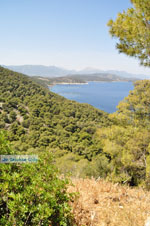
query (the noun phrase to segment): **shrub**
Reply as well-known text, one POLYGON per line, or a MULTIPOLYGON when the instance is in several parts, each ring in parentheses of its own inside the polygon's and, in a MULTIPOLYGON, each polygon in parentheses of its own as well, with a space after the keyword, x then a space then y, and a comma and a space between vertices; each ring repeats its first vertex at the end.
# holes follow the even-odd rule
MULTIPOLYGON (((38 162, 33 164, 25 163, 14 163, 0 164, 0 226, 13 226, 11 225, 19 226, 26 225, 35 226, 39 225, 50 226, 48 225, 57 226, 67 226, 72 225, 72 219, 71 210, 69 204, 70 199, 72 198, 72 194, 68 194, 66 191, 69 181, 66 179, 60 179, 60 176, 57 170, 52 163, 52 158, 50 153, 40 155, 38 162)), ((17 154, 12 149, 6 139, 4 134, 0 131, 0 154, 17 154)))

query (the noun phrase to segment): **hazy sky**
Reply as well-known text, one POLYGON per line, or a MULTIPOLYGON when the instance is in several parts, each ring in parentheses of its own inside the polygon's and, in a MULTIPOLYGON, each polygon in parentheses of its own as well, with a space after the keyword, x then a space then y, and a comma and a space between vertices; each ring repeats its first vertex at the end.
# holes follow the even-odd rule
POLYGON ((117 13, 127 9, 131 5, 129 0, 0 0, 0 64, 11 65, 32 64, 53 65, 63 67, 70 69, 82 69, 86 67, 98 68, 104 70, 112 69, 119 70, 123 70, 134 73, 139 73, 150 74, 150 70, 140 66, 137 60, 128 57, 124 55, 119 54, 115 47, 116 40, 113 40, 110 36, 106 25, 109 19, 116 17, 117 13))

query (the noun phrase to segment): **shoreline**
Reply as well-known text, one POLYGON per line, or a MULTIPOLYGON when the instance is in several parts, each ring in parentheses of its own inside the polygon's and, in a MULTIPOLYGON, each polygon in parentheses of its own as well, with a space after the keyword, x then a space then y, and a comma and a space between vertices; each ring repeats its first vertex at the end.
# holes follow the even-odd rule
POLYGON ((126 80, 120 81, 121 80, 117 80, 115 81, 89 81, 84 83, 71 83, 67 82, 69 83, 65 82, 67 83, 64 82, 60 83, 62 82, 55 83, 48 85, 48 87, 52 87, 56 85, 88 85, 89 83, 90 82, 105 83, 121 82, 132 82, 132 83, 136 81, 132 81, 128 80, 130 81, 126 80))
POLYGON ((130 81, 126 80, 118 80, 114 81, 90 81, 83 83, 71 83, 67 82, 69 83, 65 82, 57 82, 59 83, 55 82, 57 83, 53 83, 50 85, 47 86, 61 85, 82 85, 89 84, 89 82, 107 82, 105 83, 112 82, 135 82, 133 81, 132 81, 128 80, 130 81))
POLYGON ((87 82, 83 83, 69 83, 65 82, 67 83, 64 82, 60 83, 62 82, 58 83, 60 82, 56 83, 53 83, 53 85, 58 85, 56 84, 62 85, 60 84, 65 85, 80 85, 89 84, 87 82))
POLYGON ((86 85, 90 84, 86 82, 84 83, 54 83, 50 85, 47 85, 51 87, 57 85, 86 85))

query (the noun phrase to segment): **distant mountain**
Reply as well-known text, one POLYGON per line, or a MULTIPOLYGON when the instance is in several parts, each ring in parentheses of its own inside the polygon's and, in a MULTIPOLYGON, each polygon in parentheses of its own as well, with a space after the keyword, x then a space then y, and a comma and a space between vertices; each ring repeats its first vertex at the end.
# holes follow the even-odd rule
POLYGON ((69 70, 68 70, 61 68, 53 66, 34 65, 26 65, 14 66, 10 66, 12 65, 8 66, 2 65, 3 67, 7 68, 16 72, 22 73, 30 76, 36 76, 49 77, 53 77, 66 76, 64 75, 75 73, 75 71, 69 70))
POLYGON ((85 68, 85 69, 78 72, 78 73, 83 74, 92 74, 99 73, 103 73, 107 74, 105 73, 117 75, 125 78, 135 78, 146 79, 150 79, 150 75, 138 74, 129 73, 125 71, 111 70, 106 70, 106 71, 98 69, 90 68, 85 68))
POLYGON ((101 73, 105 72, 102 70, 88 67, 82 70, 78 71, 79 74, 90 74, 101 73))
POLYGON ((116 75, 111 73, 106 73, 102 72, 104 73, 100 73, 86 74, 76 74, 67 76, 64 78, 74 79, 78 79, 85 82, 92 81, 105 81, 109 82, 116 81, 133 81, 138 79, 133 78, 129 77, 131 78, 125 78, 121 76, 116 75))
POLYGON ((99 69, 91 68, 86 68, 83 70, 78 71, 76 70, 69 70, 62 68, 54 66, 33 65, 29 65, 11 66, 7 66, 1 65, 4 67, 12 70, 18 72, 31 76, 35 76, 48 77, 52 78, 53 77, 59 77, 76 74, 82 75, 86 75, 91 74, 89 75, 100 73, 117 75, 126 78, 135 78, 146 79, 150 79, 150 75, 136 74, 129 73, 125 71, 110 70, 104 71, 99 69))
POLYGON ((150 79, 150 75, 139 74, 135 74, 129 73, 125 71, 121 71, 111 70, 106 71, 109 73, 117 74, 115 75, 121 76, 127 78, 132 78, 130 77, 135 78, 146 79, 150 79))

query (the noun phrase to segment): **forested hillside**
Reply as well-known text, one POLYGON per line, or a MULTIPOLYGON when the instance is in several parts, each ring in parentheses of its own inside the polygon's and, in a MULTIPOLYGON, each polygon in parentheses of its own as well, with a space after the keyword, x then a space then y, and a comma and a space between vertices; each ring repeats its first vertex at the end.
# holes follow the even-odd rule
POLYGON ((140 185, 150 188, 149 180, 150 176, 150 133, 149 129, 150 121, 150 110, 149 106, 150 100, 150 81, 147 80, 135 82, 135 89, 119 104, 117 112, 109 115, 102 111, 98 110, 87 104, 80 104, 73 101, 70 101, 51 92, 47 89, 37 84, 26 76, 21 74, 0 67, 0 83, 1 87, 0 94, 0 129, 8 131, 8 137, 15 149, 21 153, 38 153, 50 151, 54 153, 56 163, 63 173, 70 171, 73 175, 86 176, 102 177, 115 182, 127 183, 133 186, 140 185))
POLYGON ((9 139, 17 150, 24 152, 32 148, 39 151, 45 151, 46 147, 53 149, 58 148, 56 149, 64 150, 75 153, 90 160, 92 156, 101 152, 101 146, 99 140, 95 138, 96 128, 104 127, 109 125, 110 121, 108 118, 108 114, 94 108, 87 104, 79 104, 73 101, 70 101, 51 92, 39 85, 35 83, 25 75, 13 72, 4 68, 0 67, 0 128, 8 130, 9 139))

